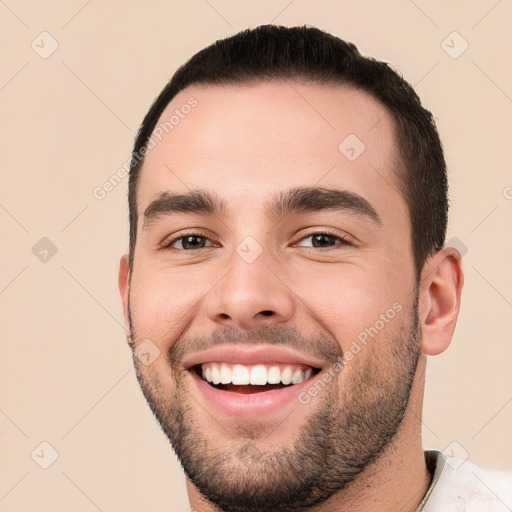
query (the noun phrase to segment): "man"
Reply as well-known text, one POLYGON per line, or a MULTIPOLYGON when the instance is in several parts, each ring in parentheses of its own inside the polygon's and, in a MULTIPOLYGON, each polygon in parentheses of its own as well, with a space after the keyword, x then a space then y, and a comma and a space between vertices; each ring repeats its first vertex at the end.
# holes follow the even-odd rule
POLYGON ((463 278, 460 253, 444 246, 447 218, 447 180, 443 152, 431 114, 423 108, 411 87, 386 64, 360 55, 355 46, 312 27, 261 26, 219 41, 199 52, 175 73, 144 119, 134 147, 129 186, 130 252, 121 259, 119 282, 137 376, 146 399, 184 467, 191 507, 197 511, 389 511, 508 510, 505 497, 478 467, 466 461, 458 470, 440 452, 424 452, 421 443, 421 416, 427 355, 441 354, 450 344, 458 315, 463 278))

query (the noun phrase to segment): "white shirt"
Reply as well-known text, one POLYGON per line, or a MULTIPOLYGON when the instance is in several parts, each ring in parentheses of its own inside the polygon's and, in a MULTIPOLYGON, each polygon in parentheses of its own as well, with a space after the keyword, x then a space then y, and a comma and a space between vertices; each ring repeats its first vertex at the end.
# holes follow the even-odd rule
POLYGON ((469 461, 447 456, 439 451, 427 451, 425 454, 427 465, 433 476, 431 484, 416 512, 512 512, 512 473, 494 470, 485 470, 469 461))

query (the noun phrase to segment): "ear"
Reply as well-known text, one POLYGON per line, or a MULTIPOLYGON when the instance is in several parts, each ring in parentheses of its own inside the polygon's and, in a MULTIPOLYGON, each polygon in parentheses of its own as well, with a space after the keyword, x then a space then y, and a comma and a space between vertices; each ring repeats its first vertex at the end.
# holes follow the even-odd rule
POLYGON ((443 352, 450 344, 454 331, 460 308, 460 301, 463 282, 462 258, 458 250, 450 247, 440 250, 428 259, 422 270, 422 276, 420 288, 420 302, 419 306, 422 335, 422 352, 427 355, 436 355, 443 352))
POLYGON ((125 330, 127 337, 128 342, 130 343, 129 309, 129 299, 130 285, 129 281, 130 275, 129 258, 128 254, 124 254, 121 258, 120 263, 118 280, 118 284, 122 302, 124 320, 125 322, 125 330))

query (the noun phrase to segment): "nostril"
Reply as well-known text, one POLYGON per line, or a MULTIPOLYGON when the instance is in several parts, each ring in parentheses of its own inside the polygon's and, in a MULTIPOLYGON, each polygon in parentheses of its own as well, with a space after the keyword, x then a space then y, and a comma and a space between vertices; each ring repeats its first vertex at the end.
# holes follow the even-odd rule
POLYGON ((263 310, 265 311, 261 311, 261 314, 265 316, 269 316, 273 315, 273 312, 269 310, 263 310))

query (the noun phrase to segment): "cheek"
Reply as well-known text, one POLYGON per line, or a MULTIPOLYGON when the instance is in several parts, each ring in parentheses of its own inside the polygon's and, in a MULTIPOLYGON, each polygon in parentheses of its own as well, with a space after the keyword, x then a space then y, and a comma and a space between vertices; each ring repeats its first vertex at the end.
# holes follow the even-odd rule
POLYGON ((345 352, 352 349, 354 341, 366 342, 387 335, 392 324, 396 324, 395 319, 399 317, 406 297, 400 290, 402 285, 398 282, 398 276, 380 272, 371 272, 357 265, 347 264, 345 265, 319 265, 315 271, 310 268, 299 272, 297 268, 289 277, 290 287, 306 307, 306 313, 317 318, 318 323, 332 333, 345 352))
POLYGON ((195 269, 191 271, 184 267, 172 268, 152 265, 151 268, 140 265, 134 272, 132 277, 130 306, 136 335, 138 339, 150 338, 162 350, 168 349, 190 321, 190 317, 200 300, 214 284, 213 273, 195 269))

